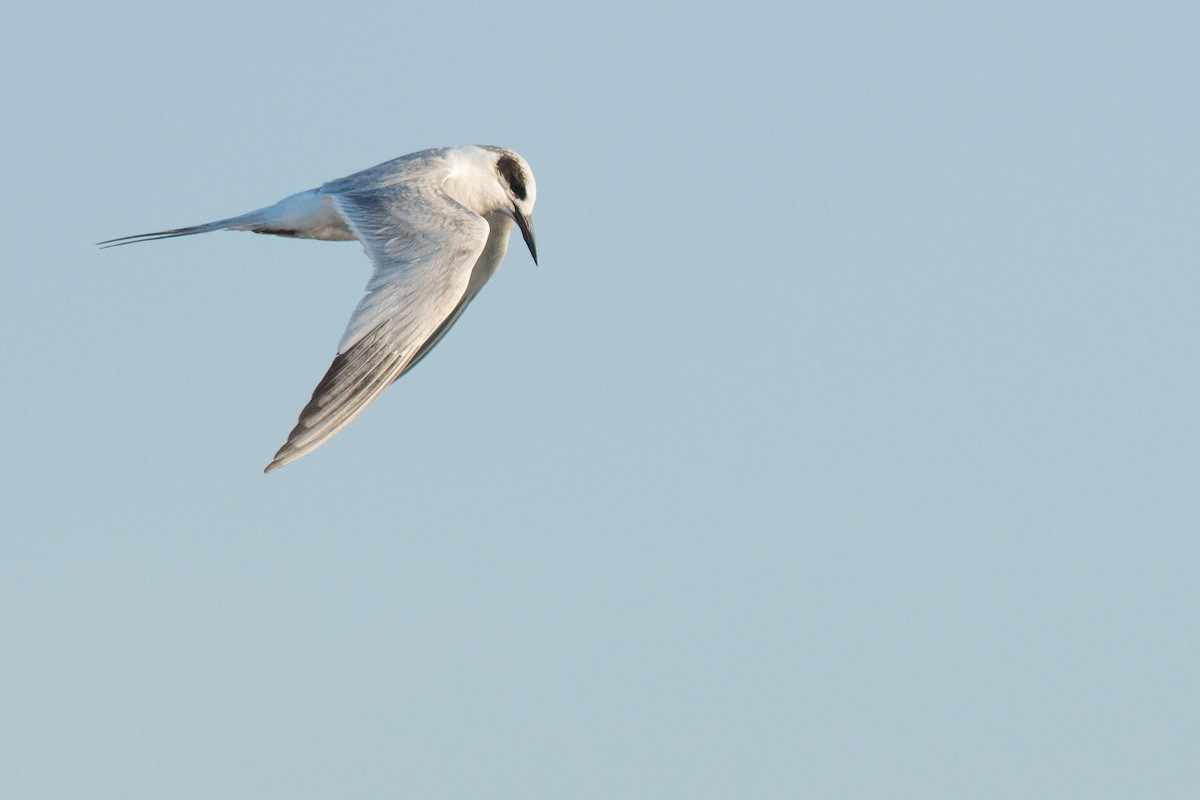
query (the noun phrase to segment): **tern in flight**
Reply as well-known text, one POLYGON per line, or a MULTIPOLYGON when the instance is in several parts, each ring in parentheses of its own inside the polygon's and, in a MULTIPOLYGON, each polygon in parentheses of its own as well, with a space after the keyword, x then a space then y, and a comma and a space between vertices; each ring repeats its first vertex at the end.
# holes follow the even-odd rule
POLYGON ((286 198, 274 205, 231 218, 200 225, 123 237, 99 243, 106 247, 221 230, 232 230, 333 241, 359 240, 375 269, 341 340, 336 357, 299 416, 298 422, 265 471, 270 472, 306 455, 340 432, 392 383, 419 362, 443 337, 502 262, 514 222, 519 227, 536 265, 537 254, 531 217, 536 198, 536 183, 526 160, 508 149, 490 146, 464 146, 419 151, 286 198))

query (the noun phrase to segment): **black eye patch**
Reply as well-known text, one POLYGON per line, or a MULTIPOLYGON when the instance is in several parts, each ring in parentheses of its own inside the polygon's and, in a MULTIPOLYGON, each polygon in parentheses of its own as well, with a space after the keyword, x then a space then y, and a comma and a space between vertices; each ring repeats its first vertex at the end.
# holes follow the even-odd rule
POLYGON ((497 170, 508 184, 514 196, 519 200, 525 200, 527 192, 523 172, 518 162, 510 156, 504 155, 497 160, 497 170))

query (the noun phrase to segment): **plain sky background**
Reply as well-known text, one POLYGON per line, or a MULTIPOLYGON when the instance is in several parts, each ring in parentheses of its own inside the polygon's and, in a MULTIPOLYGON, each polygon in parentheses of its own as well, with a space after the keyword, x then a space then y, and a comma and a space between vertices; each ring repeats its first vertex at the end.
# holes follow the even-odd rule
POLYGON ((1200 11, 1195 3, 642 4, 384 3, 47 4, 16 1, 0 9, 3 439, 0 461, 0 795, 9 798, 1058 798, 1193 797, 1200 782, 1200 276, 1200 11), (503 144, 525 155, 538 176, 539 269, 516 238, 501 270, 433 354, 331 443, 277 474, 261 473, 324 372, 370 271, 359 246, 226 233, 99 251, 96 240, 234 215, 415 149, 462 143, 503 144))

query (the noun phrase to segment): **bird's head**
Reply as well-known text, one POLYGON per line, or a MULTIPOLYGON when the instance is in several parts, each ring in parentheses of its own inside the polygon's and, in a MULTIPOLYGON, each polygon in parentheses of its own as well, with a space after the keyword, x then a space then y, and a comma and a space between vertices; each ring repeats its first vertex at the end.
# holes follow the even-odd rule
POLYGON ((527 163, 520 155, 504 148, 480 145, 447 149, 446 153, 450 164, 450 172, 442 186, 449 195, 464 206, 482 216, 501 214, 513 220, 519 227, 536 265, 537 252, 532 223, 532 213, 536 198, 536 186, 532 172, 527 163))
POLYGON ((536 183, 532 172, 527 162, 519 155, 514 152, 501 148, 487 148, 494 153, 494 169, 500 185, 506 195, 506 206, 503 210, 511 217, 520 229, 533 259, 537 263, 537 252, 532 221, 532 213, 536 198, 536 183))

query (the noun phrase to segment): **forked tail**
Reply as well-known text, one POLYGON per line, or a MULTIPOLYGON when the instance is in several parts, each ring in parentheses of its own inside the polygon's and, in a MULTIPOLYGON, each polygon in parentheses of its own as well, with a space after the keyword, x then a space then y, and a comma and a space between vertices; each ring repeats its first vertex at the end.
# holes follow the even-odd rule
POLYGON ((192 235, 226 229, 233 230, 256 230, 261 217, 261 212, 257 211, 241 216, 199 225, 132 235, 98 242, 97 247, 106 248, 161 239, 192 235))
POLYGON ((312 189, 288 197, 273 205, 238 216, 205 224, 115 238, 97 243, 103 248, 221 230, 235 230, 282 236, 338 241, 352 240, 356 238, 329 198, 321 193, 321 189, 312 189))

